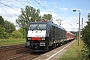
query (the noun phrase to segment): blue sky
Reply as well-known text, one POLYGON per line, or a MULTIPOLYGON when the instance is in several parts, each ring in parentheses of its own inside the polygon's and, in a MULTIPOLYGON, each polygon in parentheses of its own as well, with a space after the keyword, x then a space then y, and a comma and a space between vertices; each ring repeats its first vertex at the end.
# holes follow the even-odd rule
POLYGON ((78 12, 73 12, 73 9, 80 10, 81 14, 81 20, 83 17, 84 21, 84 26, 85 25, 87 24, 85 23, 88 19, 87 18, 88 13, 90 13, 90 6, 89 8, 90 4, 90 0, 0 0, 0 15, 4 17, 4 19, 9 21, 15 24, 17 23, 15 21, 21 13, 20 10, 21 12, 21 8, 22 8, 24 9, 26 5, 34 7, 36 9, 40 9, 40 15, 42 16, 44 14, 52 14, 53 18, 53 22, 57 24, 58 24, 58 22, 54 20, 60 19, 57 21, 62 20, 61 22, 61 26, 65 28, 67 31, 72 31, 70 30, 75 31, 79 30, 78 29, 78 23, 77 25, 78 21, 78 13, 80 12, 76 11, 78 12))

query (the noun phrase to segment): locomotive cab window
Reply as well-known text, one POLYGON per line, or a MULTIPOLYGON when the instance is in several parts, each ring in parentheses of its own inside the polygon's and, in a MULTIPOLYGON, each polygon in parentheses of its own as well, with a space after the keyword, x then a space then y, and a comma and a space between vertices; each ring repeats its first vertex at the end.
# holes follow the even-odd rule
POLYGON ((36 23, 32 24, 30 24, 29 29, 30 30, 46 30, 46 24, 36 23))

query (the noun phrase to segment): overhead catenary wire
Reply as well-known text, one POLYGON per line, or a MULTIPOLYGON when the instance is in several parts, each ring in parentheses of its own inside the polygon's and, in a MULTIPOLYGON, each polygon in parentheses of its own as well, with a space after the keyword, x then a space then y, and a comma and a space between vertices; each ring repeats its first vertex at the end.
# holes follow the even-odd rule
MULTIPOLYGON (((53 13, 51 11, 44 6, 42 6, 42 4, 36 0, 32 0, 34 1, 44 9, 48 12, 53 13)), ((0 2, 0 4, 4 5, 8 7, 17 11, 22 12, 18 10, 4 3, 0 2)), ((15 0, 17 1, 25 5, 23 2, 24 1, 15 0)), ((54 6, 52 2, 49 0, 52 5, 54 6)), ((58 18, 55 16, 58 20, 60 18, 58 18)), ((10 2, 11 4, 11 1, 7 1, 10 2)), ((54 8, 53 8, 54 10, 56 9, 54 8)))
MULTIPOLYGON (((51 7, 54 9, 56 8, 53 8, 54 7, 54 5, 51 1, 51 0, 48 1, 52 4, 52 5, 53 7, 51 7)), ((58 12, 60 13, 59 10, 58 12)))
POLYGON ((20 12, 19 10, 15 9, 8 5, 1 2, 0 3, 1 4, 8 7, 17 11, 20 12))
MULTIPOLYGON (((51 13, 53 13, 46 8, 46 7, 41 5, 38 1, 34 0, 37 4, 38 2, 38 6, 39 5, 44 9, 49 12, 51 13)), ((56 16, 56 18, 57 18, 57 17, 56 16)), ((58 17, 58 19, 59 19, 59 18, 58 17)))
POLYGON ((41 6, 42 8, 51 13, 46 7, 41 5, 37 0, 34 0, 37 4, 41 6))
MULTIPOLYGON (((57 17, 56 17, 57 18, 55 21, 57 21, 58 22, 59 26, 61 25, 61 21, 64 21, 61 19, 57 17)), ((53 7, 52 7, 55 11, 54 4, 51 2, 51 0, 48 0, 51 4, 53 7)), ((59 11, 57 11, 60 14, 60 12, 59 11)), ((46 0, 47 1, 47 0, 46 0)), ((57 10, 57 9, 56 9, 57 10)))
POLYGON ((24 5, 28 3, 23 2, 19 0, 15 0, 15 1, 19 2, 24 5))

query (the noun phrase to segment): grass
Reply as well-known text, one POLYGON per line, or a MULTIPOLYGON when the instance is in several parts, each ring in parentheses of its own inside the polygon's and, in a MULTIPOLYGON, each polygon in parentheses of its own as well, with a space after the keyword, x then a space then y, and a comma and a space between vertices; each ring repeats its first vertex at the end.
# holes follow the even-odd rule
POLYGON ((78 46, 78 41, 76 39, 76 41, 64 54, 57 60, 82 60, 80 59, 81 57, 81 50, 83 46, 83 42, 81 40, 80 42, 80 46, 78 46))
POLYGON ((17 39, 11 38, 9 39, 0 39, 0 46, 3 46, 15 44, 21 44, 25 43, 25 39, 17 39))

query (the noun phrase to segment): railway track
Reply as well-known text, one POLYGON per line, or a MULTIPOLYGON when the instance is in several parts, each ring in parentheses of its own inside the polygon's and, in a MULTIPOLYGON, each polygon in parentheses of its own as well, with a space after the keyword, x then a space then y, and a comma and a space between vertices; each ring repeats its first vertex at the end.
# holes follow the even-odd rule
POLYGON ((0 47, 0 51, 1 53, 4 49, 4 51, 9 50, 17 49, 22 48, 24 48, 24 44, 17 44, 19 45, 15 45, 3 46, 0 47))
POLYGON ((35 54, 23 53, 25 54, 19 54, 8 59, 6 60, 30 60, 35 58, 41 55, 39 54, 35 55, 35 54))
MULTIPOLYGON (((31 60, 37 57, 42 56, 44 53, 34 53, 32 54, 29 49, 27 49, 24 47, 24 44, 20 44, 20 45, 2 46, 2 47, 0 47, 0 60, 31 60)), ((70 43, 68 43, 60 47, 62 47, 70 43)), ((49 53, 50 51, 53 51, 53 50, 50 50, 49 52, 46 53, 49 53)), ((50 53, 51 55, 52 53, 50 53)), ((60 50, 60 49, 59 49, 60 50)), ((46 55, 47 55, 47 54, 46 55)), ((49 54, 48 54, 49 55, 49 54)), ((45 56, 44 57, 45 57, 45 56)))
POLYGON ((27 60, 25 59, 30 60, 37 57, 41 55, 43 53, 36 53, 34 54, 30 53, 30 50, 25 48, 24 45, 25 44, 20 44, 18 45, 5 46, 1 46, 0 49, 0 60, 27 60))

